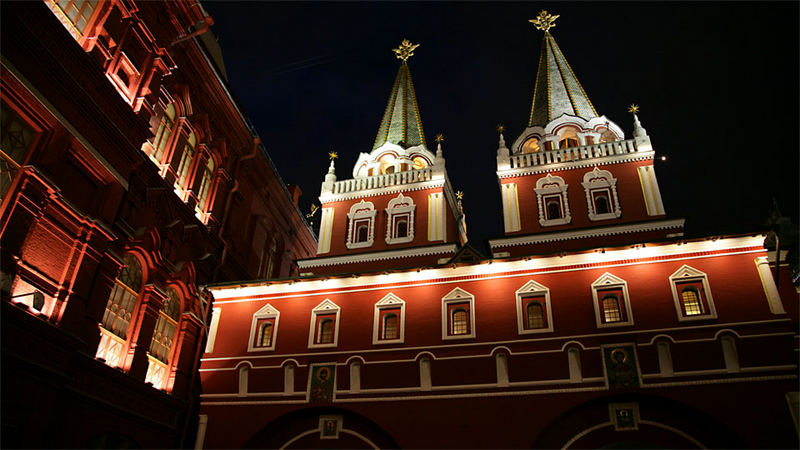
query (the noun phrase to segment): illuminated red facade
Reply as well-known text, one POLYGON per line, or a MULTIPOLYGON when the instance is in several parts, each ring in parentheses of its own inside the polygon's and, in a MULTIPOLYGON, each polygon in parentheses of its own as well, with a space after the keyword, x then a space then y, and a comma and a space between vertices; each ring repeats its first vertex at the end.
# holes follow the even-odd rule
POLYGON ((506 234, 489 242, 493 256, 484 260, 463 241, 466 229, 461 201, 449 189, 441 145, 434 156, 426 149, 407 61, 415 46, 406 41, 395 51, 402 62, 373 150, 358 156, 351 179, 337 180, 333 161, 321 189, 322 216, 316 257, 298 260, 301 276, 284 280, 214 285, 214 317, 200 371, 203 388, 198 448, 520 448, 649 447, 688 448, 796 447, 798 297, 782 253, 765 250, 765 234, 684 239, 683 220, 667 217, 652 164, 657 155, 633 108, 633 137, 596 112, 549 31, 554 18, 543 12, 534 24, 545 32, 529 125, 509 148, 501 131, 496 163, 506 234), (437 189, 443 189, 445 203, 437 204, 437 189))
POLYGON ((314 239, 296 206, 299 190, 285 187, 257 135, 227 89, 218 48, 208 30, 213 21, 197 2, 49 1, 2 4, 2 131, 0 183, 0 224, 3 383, 2 439, 4 447, 75 448, 116 446, 154 448, 190 446, 194 440, 200 387, 197 372, 213 300, 203 286, 213 282, 297 275, 294 259, 313 255, 314 239))

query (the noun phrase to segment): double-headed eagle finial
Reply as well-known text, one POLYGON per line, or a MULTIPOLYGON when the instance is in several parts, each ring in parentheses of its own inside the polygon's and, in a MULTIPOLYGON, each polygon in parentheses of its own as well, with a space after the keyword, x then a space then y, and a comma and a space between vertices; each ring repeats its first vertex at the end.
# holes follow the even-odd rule
POLYGON ((334 160, 334 159, 338 158, 338 153, 334 151, 329 151, 328 154, 330 160, 334 160))
POLYGON ((533 23, 537 29, 548 33, 551 28, 555 27, 555 20, 561 15, 553 15, 549 14, 546 10, 542 10, 539 14, 535 19, 530 19, 529 22, 533 23))
POLYGON ((399 47, 393 50, 397 58, 402 60, 405 62, 412 56, 414 55, 414 50, 421 44, 412 44, 408 39, 404 39, 401 43, 399 47))

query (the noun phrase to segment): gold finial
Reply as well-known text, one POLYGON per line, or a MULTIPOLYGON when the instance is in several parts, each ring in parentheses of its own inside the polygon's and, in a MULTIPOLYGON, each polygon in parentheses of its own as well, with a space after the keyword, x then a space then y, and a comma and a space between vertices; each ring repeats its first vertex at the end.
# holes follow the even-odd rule
POLYGON ((496 128, 498 132, 499 133, 503 133, 505 130, 505 128, 503 124, 498 124, 496 128))
POLYGON ((639 106, 635 104, 631 104, 628 109, 628 112, 633 114, 637 114, 639 110, 639 106))
POLYGON ((333 160, 338 158, 338 153, 333 151, 330 151, 328 154, 330 160, 333 160))
POLYGON ((549 14, 546 10, 542 10, 539 14, 535 19, 530 19, 529 22, 533 23, 537 29, 548 33, 551 28, 555 27, 555 20, 561 15, 553 15, 549 14))
POLYGON ((459 201, 463 199, 464 195, 465 194, 461 191, 459 191, 456 193, 456 197, 459 201))
POLYGON ((305 215, 306 218, 310 218, 314 216, 314 214, 318 211, 319 207, 312 203, 310 207, 310 213, 305 215))
POLYGON ((404 62, 414 55, 414 50, 421 44, 411 44, 410 40, 405 39, 401 43, 399 47, 393 50, 397 58, 403 60, 404 62))
POLYGON ((445 140, 443 134, 437 134, 435 138, 435 141, 438 143, 440 143, 444 141, 445 140))

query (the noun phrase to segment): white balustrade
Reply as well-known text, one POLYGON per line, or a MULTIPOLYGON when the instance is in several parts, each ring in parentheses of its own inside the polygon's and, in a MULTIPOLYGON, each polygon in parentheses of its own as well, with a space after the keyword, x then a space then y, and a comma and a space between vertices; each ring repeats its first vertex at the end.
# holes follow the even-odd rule
POLYGON ((399 172, 345 180, 335 182, 333 188, 333 194, 341 194, 368 189, 375 189, 399 185, 428 181, 432 179, 433 169, 429 167, 423 169, 399 172))
POLYGON ((518 154, 510 157, 510 164, 511 168, 520 168, 572 161, 581 160, 633 153, 637 152, 638 150, 633 139, 629 140, 587 145, 562 149, 558 149, 531 153, 518 154))

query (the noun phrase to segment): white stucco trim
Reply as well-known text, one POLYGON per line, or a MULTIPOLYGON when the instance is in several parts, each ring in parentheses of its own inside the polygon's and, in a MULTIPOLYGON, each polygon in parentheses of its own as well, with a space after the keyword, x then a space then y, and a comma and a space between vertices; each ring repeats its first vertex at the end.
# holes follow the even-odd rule
POLYGON ((311 317, 308 340, 308 348, 330 348, 338 346, 338 337, 340 325, 340 316, 341 308, 330 300, 326 298, 326 299, 313 309, 311 313, 311 317), (317 323, 317 316, 331 313, 335 314, 333 339, 333 343, 316 343, 316 339, 317 331, 316 327, 317 323))
POLYGON ((588 216, 591 221, 605 220, 617 218, 621 217, 621 209, 616 187, 617 179, 607 170, 600 170, 596 165, 593 170, 584 174, 582 185, 585 191, 588 211, 588 216), (594 199, 592 197, 592 192, 598 190, 607 189, 609 192, 609 207, 610 211, 602 214, 598 214, 595 209, 594 199))
MULTIPOLYGON (((670 285, 678 320, 682 322, 689 321, 709 319, 716 319, 717 315, 713 300, 713 298, 709 284, 707 274, 685 264, 669 277, 670 285), (702 312, 702 314, 688 316, 684 314, 681 302, 681 296, 677 289, 677 284, 681 282, 701 282, 704 290, 704 294, 708 309, 702 312)), ((700 298, 701 304, 701 308, 706 308, 702 303, 702 298, 700 298)))
POLYGON ((270 351, 274 351, 276 345, 279 321, 280 313, 278 310, 268 303, 253 315, 252 319, 247 352, 270 351), (271 345, 266 347, 255 346, 255 340, 257 335, 258 321, 261 319, 274 319, 271 341, 271 345))
POLYGON ((631 302, 626 281, 608 272, 606 272, 593 282, 591 286, 593 302, 597 328, 607 328, 623 326, 629 326, 634 325, 634 322, 631 307, 631 302), (602 318, 603 311, 600 310, 598 291, 600 289, 617 288, 622 290, 623 295, 623 299, 617 299, 623 304, 619 305, 621 310, 625 311, 625 315, 624 320, 617 322, 603 323, 602 318))
POLYGON ((415 234, 415 211, 416 207, 412 197, 407 197, 400 193, 397 197, 390 200, 386 209, 387 218, 385 242, 389 245, 403 243, 407 243, 413 241, 415 234), (408 215, 406 236, 396 237, 393 236, 394 216, 406 214, 408 215))
POLYGON ((518 332, 520 335, 529 334, 537 334, 551 332, 553 331, 553 326, 552 311, 550 299, 550 292, 548 288, 530 279, 526 284, 516 291, 516 305, 518 332), (546 320, 546 327, 542 328, 530 329, 525 329, 525 322, 527 318, 526 313, 526 309, 523 304, 527 295, 543 295, 546 320))
POLYGON ((390 292, 374 305, 373 333, 373 337, 372 341, 373 345, 390 344, 400 344, 404 343, 405 331, 405 309, 406 303, 400 298, 390 292), (398 320, 398 339, 381 339, 380 333, 382 329, 380 322, 381 320, 380 314, 381 310, 392 309, 399 309, 398 320))
POLYGON ((550 226, 567 224, 571 222, 571 216, 567 193, 568 186, 562 177, 553 175, 549 173, 545 177, 539 178, 536 183, 535 191, 537 199, 539 222, 540 226, 550 226), (547 218, 546 210, 545 197, 555 196, 560 197, 561 208, 563 213, 561 217, 551 219, 547 218))
POLYGON ((348 214, 348 228, 346 246, 349 249, 364 248, 373 246, 374 240, 375 218, 376 213, 373 202, 367 202, 362 199, 361 201, 352 205, 348 214), (360 220, 368 220, 367 237, 365 241, 356 242, 354 234, 358 232, 354 227, 354 223, 360 220))
POLYGON ((442 298, 442 340, 449 340, 468 339, 476 337, 475 310, 474 305, 474 296, 468 292, 460 288, 456 287, 442 298), (469 310, 469 332, 465 334, 453 335, 449 334, 450 324, 450 316, 447 306, 454 303, 467 303, 469 310))

